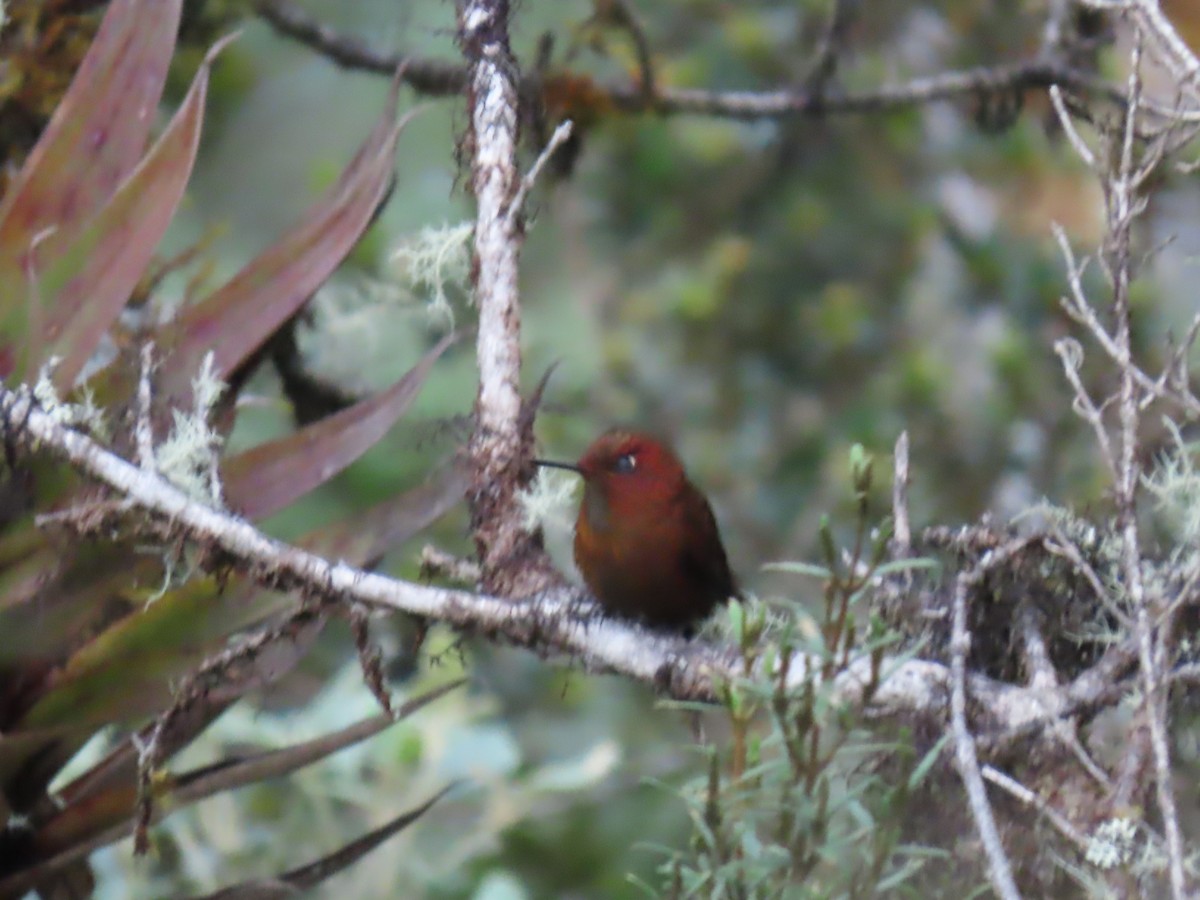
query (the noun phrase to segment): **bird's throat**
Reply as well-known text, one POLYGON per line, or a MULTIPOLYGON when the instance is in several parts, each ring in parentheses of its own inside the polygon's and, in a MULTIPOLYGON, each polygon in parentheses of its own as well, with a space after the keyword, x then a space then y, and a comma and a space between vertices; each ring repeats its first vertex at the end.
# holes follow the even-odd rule
POLYGON ((586 483, 582 510, 590 530, 597 532, 607 532, 611 526, 611 510, 608 498, 601 485, 593 483, 586 483))

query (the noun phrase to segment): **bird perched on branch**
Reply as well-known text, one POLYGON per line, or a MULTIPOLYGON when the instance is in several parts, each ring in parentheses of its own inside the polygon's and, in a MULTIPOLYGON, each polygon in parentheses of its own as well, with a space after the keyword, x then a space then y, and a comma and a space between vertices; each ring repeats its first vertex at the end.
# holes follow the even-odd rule
POLYGON ((574 558, 586 584, 608 614, 661 628, 686 632, 737 592, 713 513, 705 496, 692 484, 676 454, 666 444, 644 433, 614 429, 596 439, 575 464, 536 459, 537 465, 575 471, 584 478, 585 490, 575 527, 574 558))

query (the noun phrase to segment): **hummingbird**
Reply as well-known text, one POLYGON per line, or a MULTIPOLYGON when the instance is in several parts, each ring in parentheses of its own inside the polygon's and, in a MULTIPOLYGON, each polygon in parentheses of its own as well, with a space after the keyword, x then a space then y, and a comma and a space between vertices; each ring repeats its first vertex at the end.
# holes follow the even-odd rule
POLYGON ((666 443, 646 433, 615 428, 597 437, 575 464, 537 459, 536 465, 574 471, 583 478, 585 488, 576 523, 573 547, 575 561, 587 586, 608 614, 665 630, 688 632, 738 591, 710 504, 688 477, 677 455, 666 443))

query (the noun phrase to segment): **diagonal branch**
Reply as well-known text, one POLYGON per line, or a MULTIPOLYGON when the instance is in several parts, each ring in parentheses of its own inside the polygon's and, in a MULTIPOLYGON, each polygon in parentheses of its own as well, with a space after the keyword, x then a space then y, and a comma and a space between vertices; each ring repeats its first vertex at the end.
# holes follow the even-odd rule
MULTIPOLYGON (((623 674, 654 686, 661 695, 680 700, 715 701, 719 684, 746 675, 741 654, 733 646, 668 636, 597 615, 572 589, 557 588, 517 603, 488 595, 407 582, 323 558, 264 535, 244 519, 193 500, 155 472, 147 472, 113 454, 82 433, 65 428, 35 404, 26 392, 0 387, 0 440, 28 454, 36 450, 62 460, 114 492, 125 502, 109 505, 113 511, 142 511, 137 527, 148 535, 172 541, 188 538, 209 549, 208 565, 231 565, 265 588, 300 591, 333 604, 360 603, 374 608, 407 612, 528 648, 546 658, 568 659, 586 671, 623 674)), ((1121 644, 1065 689, 1061 711, 1049 707, 1043 692, 974 674, 966 675, 970 694, 989 716, 988 752, 997 752, 1056 723, 1058 714, 1084 714, 1120 694, 1114 683, 1123 675, 1133 650, 1121 644)), ((951 686, 949 668, 941 663, 905 657, 884 657, 876 663, 868 655, 852 660, 833 683, 836 702, 860 706, 868 688, 878 682, 870 694, 870 713, 881 716, 913 716, 943 722, 951 686)), ((824 661, 801 652, 788 662, 789 686, 803 687, 813 666, 819 671, 824 661)), ((90 520, 97 529, 114 524, 90 520)))

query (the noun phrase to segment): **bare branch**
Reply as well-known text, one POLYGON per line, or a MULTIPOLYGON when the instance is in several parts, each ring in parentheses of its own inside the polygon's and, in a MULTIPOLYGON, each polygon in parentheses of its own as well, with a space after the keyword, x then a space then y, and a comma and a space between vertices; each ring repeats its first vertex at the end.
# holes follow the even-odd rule
MULTIPOLYGON (((1108 403, 1099 409, 1091 402, 1078 376, 1078 350, 1069 354, 1064 340, 1055 345, 1076 395, 1075 408, 1091 426, 1112 473, 1117 528, 1121 540, 1120 563, 1123 588, 1133 619, 1132 624, 1159 809, 1163 822, 1172 896, 1179 900, 1187 895, 1183 845, 1175 799, 1168 737, 1166 679, 1170 664, 1170 614, 1146 588, 1138 520, 1142 412, 1154 398, 1170 399, 1194 415, 1198 408, 1177 355, 1172 352, 1159 379, 1150 379, 1133 358, 1130 288, 1133 275, 1132 228, 1147 202, 1138 192, 1167 154, 1170 131, 1186 118, 1183 109, 1155 139, 1146 142, 1138 130, 1138 120, 1144 107, 1142 73, 1143 50, 1147 36, 1158 50, 1157 59, 1177 76, 1181 90, 1191 86, 1200 67, 1153 0, 1128 0, 1122 3, 1103 3, 1102 8, 1122 10, 1133 18, 1134 37, 1122 124, 1104 135, 1107 145, 1100 180, 1104 193, 1107 231, 1101 260, 1111 284, 1112 333, 1102 326, 1081 285, 1081 274, 1062 229, 1054 231, 1066 260, 1070 293, 1062 302, 1069 314, 1081 323, 1115 365, 1119 381, 1116 399, 1117 447, 1109 440, 1103 416, 1108 403)), ((1096 155, 1074 134, 1071 142, 1089 165, 1096 169, 1096 155)), ((1061 103, 1055 103, 1066 128, 1071 127, 1061 103)))
POLYGON ((609 0, 606 14, 614 24, 626 32, 633 43, 638 62, 639 72, 639 91, 648 109, 653 106, 657 92, 657 85, 649 39, 631 4, 626 0, 609 0))
POLYGON ((1056 84, 1049 88, 1049 96, 1059 121, 1072 146, 1084 162, 1091 168, 1095 169, 1097 162, 1094 154, 1084 141, 1075 127, 1074 122, 1063 101, 1061 88, 1056 84))
MULTIPOLYGON (((615 109, 634 113, 651 111, 667 115, 691 114, 736 119, 782 118, 822 113, 870 113, 969 97, 984 93, 1046 90, 1053 85, 1123 106, 1125 97, 1121 88, 1089 73, 1041 57, 945 73, 866 91, 845 93, 797 90, 757 92, 673 88, 654 83, 654 95, 650 99, 644 83, 633 86, 597 87, 615 109)), ((342 35, 313 17, 290 0, 257 0, 257 12, 281 35, 299 41, 343 68, 393 76, 402 62, 408 66, 402 75, 407 83, 424 94, 442 96, 462 94, 468 80, 466 69, 448 62, 418 58, 374 48, 363 41, 342 35)), ((1145 110, 1161 115, 1168 113, 1148 105, 1145 110)), ((522 81, 522 92, 533 84, 522 81)))
POLYGON ((345 35, 326 25, 290 0, 256 0, 256 11, 277 33, 302 43, 343 68, 369 71, 393 77, 401 65, 405 66, 402 76, 405 82, 421 93, 436 96, 460 95, 467 82, 466 70, 460 65, 448 62, 408 57, 401 53, 384 51, 374 48, 366 41, 345 35))
POLYGON ((892 502, 893 510, 893 525, 892 554, 895 559, 907 558, 911 554, 912 536, 908 505, 909 469, 909 441, 907 431, 902 431, 895 444, 892 502))
POLYGON ((1009 860, 1000 839, 981 774, 974 741, 969 729, 966 710, 967 700, 966 662, 971 640, 967 625, 966 609, 968 596, 988 570, 1027 546, 1029 539, 1019 539, 997 550, 987 552, 974 569, 959 574, 954 592, 951 643, 951 724, 955 742, 957 766, 966 791, 972 816, 988 860, 989 878, 997 895, 1005 900, 1019 900, 1020 896, 1013 877, 1009 860))
POLYGON ((1118 412, 1121 434, 1121 455, 1115 492, 1118 524, 1123 540, 1122 554, 1125 584, 1135 616, 1135 632, 1157 784, 1157 798, 1164 825, 1172 893, 1177 900, 1187 896, 1183 865, 1182 840, 1174 796, 1166 720, 1166 695, 1160 684, 1165 668, 1165 635, 1153 632, 1149 602, 1144 586, 1137 506, 1141 414, 1133 368, 1130 300, 1132 224, 1141 207, 1133 196, 1135 123, 1142 91, 1141 72, 1142 35, 1140 27, 1135 36, 1128 87, 1128 106, 1121 140, 1119 168, 1105 178, 1109 226, 1107 254, 1113 281, 1113 311, 1116 324, 1114 339, 1119 352, 1120 384, 1118 412))
POLYGON ((143 469, 154 470, 156 466, 154 448, 151 380, 152 382, 154 345, 148 341, 141 349, 141 365, 137 391, 137 415, 135 425, 135 440, 138 461, 143 469))
POLYGON ((1038 614, 1029 601, 1025 600, 1021 602, 1017 611, 1017 629, 1026 675, 1032 688, 1056 695, 1060 685, 1059 678, 1050 657, 1038 618, 1038 614))
POLYGON ((809 91, 821 91, 834 75, 837 69, 840 54, 844 47, 851 27, 861 4, 861 0, 833 0, 832 9, 818 45, 814 59, 802 81, 804 88, 809 91))
MULTIPOLYGON (((156 473, 145 472, 108 451, 84 434, 64 428, 25 395, 0 386, 0 437, 29 452, 38 447, 126 498, 119 508, 144 511, 137 525, 145 533, 178 542, 183 536, 198 541, 262 587, 297 591, 333 604, 354 603, 413 614, 461 628, 480 631, 550 657, 570 659, 587 671, 624 674, 652 685, 664 695, 683 700, 717 700, 716 685, 745 674, 741 655, 734 647, 654 633, 623 622, 602 618, 572 590, 554 589, 522 602, 407 582, 333 562, 271 538, 228 511, 211 508, 191 498, 156 473)), ((913 714, 942 721, 950 688, 950 670, 940 663, 917 659, 885 657, 880 663, 881 681, 871 694, 871 713, 878 716, 913 714)), ((974 674, 967 677, 971 696, 986 708, 995 731, 989 744, 995 750, 1056 720, 1063 711, 1050 709, 1041 693, 974 674)), ((1088 708, 1110 696, 1132 649, 1115 648, 1085 677, 1081 675, 1066 691, 1066 712, 1088 708)), ((837 703, 860 704, 872 681, 873 661, 867 656, 852 661, 832 685, 837 703)), ((821 671, 823 660, 798 652, 788 664, 789 686, 802 686, 811 671, 821 671)))
POLYGON ((521 215, 528 197, 544 168, 557 150, 570 138, 573 128, 573 124, 569 119, 560 123, 551 136, 545 147, 529 171, 521 181, 520 185, 507 211, 507 216, 511 224, 515 223, 517 217, 521 215))
POLYGON ((989 765, 982 768, 982 777, 1001 788, 1024 804, 1037 810, 1065 837, 1081 849, 1086 849, 1089 840, 1072 825, 1070 821, 1046 801, 1027 787, 1006 774, 989 765))

